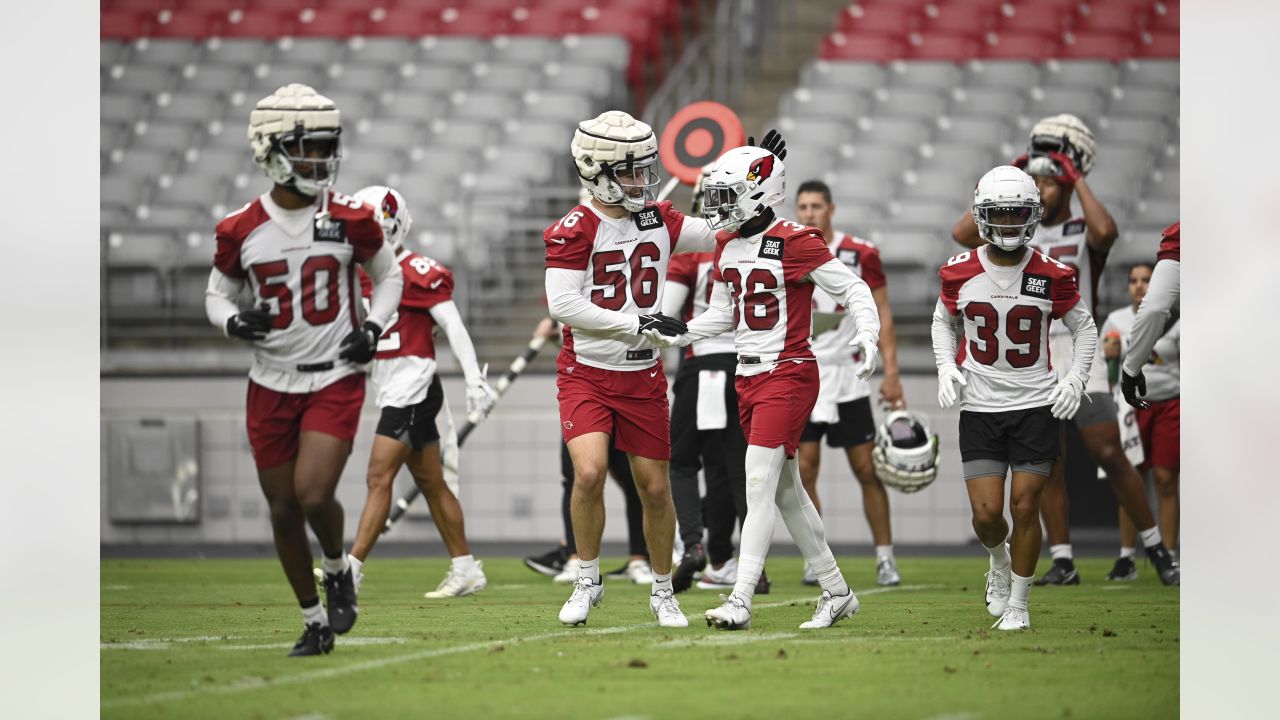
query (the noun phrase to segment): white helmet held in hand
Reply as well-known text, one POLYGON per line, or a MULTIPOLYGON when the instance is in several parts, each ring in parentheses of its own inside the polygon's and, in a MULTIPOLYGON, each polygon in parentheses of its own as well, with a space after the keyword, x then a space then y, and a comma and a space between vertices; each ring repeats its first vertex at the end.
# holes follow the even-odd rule
POLYGON ((971 212, 981 238, 1003 250, 1012 251, 1026 244, 1032 239, 1043 212, 1039 191, 1035 182, 1028 174, 1013 166, 999 166, 987 172, 979 181, 974 192, 974 200, 971 212))
POLYGON ((782 202, 785 197, 785 170, 783 162, 768 150, 753 146, 744 146, 728 151, 717 160, 703 183, 702 213, 712 229, 734 231, 769 208, 782 202))
POLYGON ((914 493, 931 484, 936 478, 938 470, 939 444, 937 435, 932 433, 925 417, 907 410, 900 410, 889 413, 879 427, 873 454, 873 463, 876 474, 883 484, 905 493, 914 493))
POLYGON ((585 189, 600 202, 610 205, 620 205, 630 212, 637 212, 655 200, 654 188, 661 182, 656 170, 658 158, 658 142, 652 128, 624 111, 606 111, 593 119, 582 121, 575 132, 571 146, 571 150, 581 182, 585 189))
POLYGON ((385 241, 393 247, 404 245, 412 225, 412 218, 404 198, 397 190, 386 186, 368 186, 353 194, 355 198, 374 207, 375 215, 382 227, 385 241))
POLYGON ((259 101, 251 113, 248 134, 255 161, 274 183, 291 187, 303 195, 316 196, 336 180, 341 159, 340 136, 340 115, 333 101, 306 85, 293 83, 284 86, 259 101))
POLYGON ((1096 148, 1094 135, 1081 119, 1074 115, 1065 113, 1042 119, 1034 125, 1031 131, 1028 152, 1027 172, 1032 175, 1061 175, 1053 160, 1047 156, 1049 152, 1061 153, 1069 157, 1083 176, 1087 175, 1093 166, 1096 148))

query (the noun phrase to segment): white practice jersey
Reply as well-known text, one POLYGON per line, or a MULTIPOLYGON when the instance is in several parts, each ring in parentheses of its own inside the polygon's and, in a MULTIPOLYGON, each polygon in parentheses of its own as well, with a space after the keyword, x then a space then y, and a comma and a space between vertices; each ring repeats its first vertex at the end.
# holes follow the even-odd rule
MULTIPOLYGON (((1166 400, 1180 395, 1180 319, 1173 322, 1156 342, 1151 358, 1142 368, 1146 382, 1147 392, 1143 399, 1155 401, 1166 400)), ((1124 357, 1130 346, 1130 337, 1136 312, 1130 305, 1109 313, 1103 325, 1101 336, 1118 338, 1120 345, 1120 357, 1124 357)))
MULTIPOLYGON (((687 321, 705 312, 709 307, 713 290, 714 252, 676 254, 671 260, 667 278, 668 285, 678 285, 686 287, 684 299, 677 312, 667 312, 672 316, 687 321)), ((733 332, 729 331, 716 336, 696 341, 686 348, 686 357, 691 357, 736 352, 733 332)), ((669 297, 666 304, 671 310, 675 310, 669 297)), ((671 294, 672 288, 668 287, 666 292, 671 294)))
MULTIPOLYGON (((1047 226, 1042 223, 1038 226, 1030 244, 1032 248, 1076 271, 1078 290, 1087 310, 1096 316, 1097 308, 1098 285, 1108 256, 1091 249, 1087 242, 1087 226, 1083 217, 1074 217, 1056 226, 1047 226)), ((1068 330, 1059 319, 1052 323, 1050 333, 1056 335, 1068 335, 1068 330)))
POLYGON ((660 359, 657 349, 638 332, 638 315, 659 312, 669 260, 674 252, 709 251, 715 238, 704 219, 687 217, 664 201, 618 219, 608 217, 589 205, 579 205, 545 232, 548 304, 553 317, 564 322, 562 350, 557 364, 563 368, 576 363, 609 370, 639 370, 653 367, 660 359))

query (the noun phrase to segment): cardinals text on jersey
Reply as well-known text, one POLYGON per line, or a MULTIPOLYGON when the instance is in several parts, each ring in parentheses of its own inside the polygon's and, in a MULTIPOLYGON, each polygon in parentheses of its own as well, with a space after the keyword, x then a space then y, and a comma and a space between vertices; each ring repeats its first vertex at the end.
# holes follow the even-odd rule
POLYGON ((1050 321, 1063 316, 1080 301, 1074 270, 1038 252, 1028 251, 1017 266, 1005 267, 992 264, 987 257, 989 245, 953 256, 940 271, 941 289, 939 302, 951 317, 963 318, 963 333, 956 363, 965 373, 964 410, 996 412, 1046 406, 1058 379, 1052 369, 1048 338, 1050 321))
MULTIPOLYGON (((689 290, 680 318, 687 321, 706 311, 709 305, 714 284, 711 279, 714 268, 714 252, 684 253, 674 255, 671 259, 667 276, 668 282, 675 282, 688 286, 689 290)), ((696 341, 686 349, 686 357, 736 352, 732 331, 717 336, 696 341)))

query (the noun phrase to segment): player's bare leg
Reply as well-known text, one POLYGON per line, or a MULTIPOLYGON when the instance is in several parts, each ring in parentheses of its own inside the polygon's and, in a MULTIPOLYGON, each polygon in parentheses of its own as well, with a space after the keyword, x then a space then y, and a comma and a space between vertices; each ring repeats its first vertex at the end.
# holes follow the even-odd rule
POLYGON ((816 576, 823 591, 812 619, 800 625, 800 629, 814 629, 830 627, 843 618, 851 616, 859 610, 859 603, 843 576, 825 537, 825 529, 821 518, 803 486, 799 473, 797 460, 791 458, 784 461, 774 499, 785 524, 809 566, 816 576))
POLYGON ((860 486, 865 516, 876 548, 877 584, 884 586, 897 586, 901 581, 893 550, 889 499, 885 487, 876 475, 872 459, 873 441, 846 449, 850 467, 860 486))
POLYGON ((298 457, 295 461, 294 486, 304 513, 324 553, 322 565, 330 625, 335 633, 342 634, 350 630, 354 624, 358 613, 353 573, 343 548, 343 508, 334 495, 338 481, 351 448, 351 443, 323 432, 304 431, 300 433, 298 457))
POLYGON ((672 581, 673 549, 676 529, 676 515, 670 487, 667 461, 627 454, 636 489, 643 507, 644 534, 650 554, 652 572, 650 608, 662 627, 688 627, 688 622, 675 599, 672 581))
POLYGON ((994 627, 1004 630, 1024 629, 1030 627, 1029 614, 1027 610, 1028 596, 1041 548, 1040 499, 1048 475, 1015 470, 1011 473, 1012 477, 1009 508, 1013 523, 1011 538, 1011 585, 1010 594, 1005 611, 994 627))
POLYGON ((1007 541, 1011 532, 1004 516, 1004 498, 1005 476, 1001 475, 982 475, 966 478, 966 487, 971 504, 972 526, 977 536, 990 555, 984 599, 988 612, 995 617, 1001 617, 1006 609, 1011 589, 1011 558, 1007 541))
POLYGON ((385 527, 392 501, 393 482, 400 469, 409 458, 411 451, 407 445, 388 436, 375 434, 367 471, 367 496, 358 527, 351 555, 363 564, 385 527))
POLYGON ((300 603, 318 599, 313 571, 311 549, 306 533, 306 517, 294 489, 294 475, 295 459, 272 468, 258 470, 260 486, 268 503, 275 547, 282 567, 293 591, 300 603))
POLYGON ((438 531, 451 558, 450 570, 435 590, 426 593, 426 598, 437 599, 471 595, 487 587, 487 579, 483 572, 482 565, 471 553, 465 531, 465 519, 461 504, 445 482, 439 442, 430 442, 418 451, 412 452, 406 464, 416 484, 425 498, 438 531))
POLYGON ((798 447, 796 459, 802 484, 819 514, 821 514, 821 505, 817 490, 817 482, 820 471, 821 455, 820 442, 801 442, 798 447))
POLYGON ((600 578, 599 553, 605 518, 603 491, 608 469, 609 435, 603 432, 589 432, 569 440, 567 444, 574 470, 574 483, 571 499, 571 511, 574 537, 579 561, 579 577, 575 583, 573 592, 560 611, 559 618, 562 623, 575 626, 586 622, 591 607, 597 606, 603 598, 603 588, 600 578))
POLYGON ((1159 511, 1159 523, 1164 543, 1169 549, 1177 547, 1180 521, 1179 472, 1169 468, 1155 467, 1151 471, 1155 482, 1159 511))
POLYGON ((1121 544, 1120 554, 1111 570, 1106 577, 1107 580, 1118 580, 1122 581, 1133 580, 1137 578, 1137 571, 1134 556, 1136 545, 1137 530, 1132 521, 1124 509, 1120 508, 1118 512, 1118 525, 1121 544))
POLYGON ((1041 495, 1041 517, 1047 537, 1053 564, 1043 577, 1036 581, 1036 585, 1073 585, 1079 583, 1079 577, 1074 564, 1070 535, 1069 516, 1069 498, 1065 484, 1065 467, 1066 447, 1065 434, 1060 432, 1059 447, 1059 458, 1053 463, 1048 481, 1041 495))

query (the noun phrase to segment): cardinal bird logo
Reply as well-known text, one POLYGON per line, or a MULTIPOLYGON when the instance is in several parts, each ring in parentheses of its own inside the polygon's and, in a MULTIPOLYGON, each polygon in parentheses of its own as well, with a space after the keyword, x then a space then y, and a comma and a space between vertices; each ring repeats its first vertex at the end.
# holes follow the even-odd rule
POLYGON ((773 172, 775 157, 771 154, 758 159, 749 166, 747 177, 747 181, 760 182, 770 177, 773 172))
POLYGON ((398 211, 398 203, 393 193, 387 192, 383 200, 381 208, 384 218, 391 218, 395 217, 398 211))

